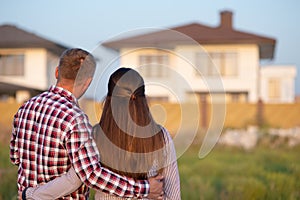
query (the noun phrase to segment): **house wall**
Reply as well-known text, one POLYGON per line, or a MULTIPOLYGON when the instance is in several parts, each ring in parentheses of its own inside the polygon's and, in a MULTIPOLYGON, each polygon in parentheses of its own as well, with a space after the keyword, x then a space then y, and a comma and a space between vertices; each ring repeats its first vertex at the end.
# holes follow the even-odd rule
MULTIPOLYGON (((197 92, 248 92, 248 102, 256 102, 258 98, 259 55, 259 50, 257 45, 202 45, 204 46, 196 45, 183 45, 171 50, 164 50, 163 53, 169 53, 169 64, 167 77, 150 79, 144 76, 145 82, 157 84, 154 86, 147 86, 148 95, 153 96, 160 96, 158 95, 168 96, 170 101, 187 101, 187 93, 192 91, 197 92), (237 76, 231 77, 204 77, 196 73, 195 66, 195 58, 196 52, 224 52, 228 51, 237 53, 237 61, 238 71, 237 76)), ((120 52, 120 62, 122 66, 137 68, 139 65, 139 55, 148 54, 154 54, 158 52, 157 50, 123 48, 120 52)))
POLYGON ((47 76, 46 74, 47 80, 47 86, 54 85, 56 82, 57 81, 55 77, 55 70, 58 65, 59 61, 59 56, 56 55, 50 52, 47 52, 47 62, 46 60, 47 66, 47 76))
POLYGON ((261 84, 261 89, 260 93, 261 97, 264 102, 277 103, 293 103, 295 100, 295 85, 296 71, 296 67, 292 65, 288 65, 284 66, 265 66, 261 67, 260 73, 261 77, 260 86, 261 84), (274 80, 278 82, 278 87, 274 88, 271 88, 270 83, 271 80, 274 80), (273 92, 278 93, 278 97, 274 98, 270 97, 270 92, 272 93, 273 92), (274 91, 269 91, 272 90, 274 91))
POLYGON ((47 80, 47 72, 46 65, 47 55, 47 51, 44 49, 1 49, 0 51, 3 52, 15 54, 16 53, 24 54, 24 63, 25 61, 24 68, 24 76, 0 76, 1 80, 7 83, 10 83, 32 88, 42 90, 46 89, 48 87, 47 80))
POLYGON ((218 92, 222 91, 229 92, 248 92, 248 102, 257 102, 258 80, 259 58, 259 51, 257 45, 203 45, 203 49, 196 47, 189 47, 187 46, 177 47, 176 53, 177 52, 187 58, 195 65, 193 57, 196 51, 209 52, 237 52, 237 65, 238 69, 237 76, 230 76, 226 77, 222 76, 212 77, 204 76, 200 79, 201 76, 197 75, 192 68, 185 65, 181 62, 179 66, 182 72, 187 75, 187 79, 191 82, 194 87, 194 91, 201 91, 218 92))
POLYGON ((26 54, 26 65, 25 63, 26 69, 26 79, 31 85, 29 86, 34 87, 35 87, 42 90, 47 88, 48 87, 47 82, 47 70, 46 66, 47 56, 47 51, 44 49, 30 49, 26 54))
MULTIPOLYGON (((185 92, 182 88, 185 82, 183 78, 181 78, 177 72, 177 68, 176 58, 170 50, 163 50, 159 53, 169 54, 169 66, 161 66, 166 68, 167 72, 166 77, 157 77, 151 78, 142 75, 144 79, 146 86, 146 95, 153 97, 162 97, 162 98, 166 97, 173 102, 180 101, 184 100, 185 96, 185 92)), ((137 49, 125 48, 120 50, 120 63, 121 67, 126 67, 135 68, 138 72, 140 67, 139 58, 140 55, 156 55, 159 51, 156 49, 137 49)))

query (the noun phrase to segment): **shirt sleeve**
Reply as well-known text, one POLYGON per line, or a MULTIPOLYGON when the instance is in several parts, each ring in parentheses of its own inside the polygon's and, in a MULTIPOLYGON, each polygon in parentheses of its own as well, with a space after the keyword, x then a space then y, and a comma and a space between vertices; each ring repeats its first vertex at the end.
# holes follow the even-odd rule
POLYGON ((10 159, 12 163, 12 164, 17 165, 20 163, 18 147, 17 144, 18 146, 17 138, 16 129, 16 125, 18 122, 18 120, 17 113, 14 118, 13 126, 12 131, 10 142, 10 159))
POLYGON ((86 184, 89 187, 122 197, 127 197, 131 198, 136 197, 147 197, 149 193, 149 182, 146 180, 136 180, 119 175, 101 166, 100 161, 99 153, 94 140, 92 137, 92 126, 89 124, 87 116, 81 115, 76 117, 67 137, 66 146, 71 162, 75 170, 82 182, 86 184))
POLYGON ((178 168, 177 161, 176 153, 175 149, 174 144, 170 135, 166 129, 163 129, 164 131, 165 136, 166 140, 166 153, 167 161, 166 166, 164 169, 163 174, 165 183, 164 186, 165 199, 168 200, 180 200, 181 198, 180 185, 180 181, 178 168))
POLYGON ((28 188, 26 192, 26 199, 29 200, 37 199, 50 200, 57 199, 71 193, 77 189, 82 185, 82 183, 78 176, 73 168, 69 168, 71 169, 65 174, 50 181, 43 185, 41 185, 34 187, 28 188))

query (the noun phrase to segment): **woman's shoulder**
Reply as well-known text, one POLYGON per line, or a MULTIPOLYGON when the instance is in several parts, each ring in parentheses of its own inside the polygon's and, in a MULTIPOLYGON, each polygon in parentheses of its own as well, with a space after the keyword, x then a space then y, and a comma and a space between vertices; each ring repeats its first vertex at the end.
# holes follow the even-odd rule
POLYGON ((162 133, 166 143, 168 143, 172 142, 172 138, 170 133, 167 129, 166 127, 160 125, 160 129, 162 130, 162 133))
POLYGON ((95 124, 92 128, 93 133, 97 133, 100 129, 100 125, 99 124, 95 124))

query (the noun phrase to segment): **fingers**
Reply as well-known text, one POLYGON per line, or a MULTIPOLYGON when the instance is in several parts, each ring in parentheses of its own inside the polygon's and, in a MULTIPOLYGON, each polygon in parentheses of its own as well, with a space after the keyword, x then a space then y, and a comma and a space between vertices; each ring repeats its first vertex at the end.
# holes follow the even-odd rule
POLYGON ((165 178, 161 175, 157 175, 157 176, 153 178, 156 180, 161 181, 165 178))
POLYGON ((150 190, 148 198, 151 199, 163 199, 164 192, 163 191, 163 181, 164 177, 162 175, 158 175, 155 177, 149 178, 150 188, 150 190))
POLYGON ((156 199, 160 199, 159 200, 164 198, 164 192, 161 192, 160 196, 156 199))
POLYGON ((163 182, 164 176, 163 176, 159 174, 157 176, 153 177, 156 181, 161 182, 163 182))

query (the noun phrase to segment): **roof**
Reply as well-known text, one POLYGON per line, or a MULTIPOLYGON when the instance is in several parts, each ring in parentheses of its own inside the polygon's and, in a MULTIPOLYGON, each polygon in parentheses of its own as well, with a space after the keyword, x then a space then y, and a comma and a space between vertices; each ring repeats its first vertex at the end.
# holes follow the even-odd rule
POLYGON ((197 23, 186 24, 186 25, 175 27, 168 30, 163 30, 125 38, 123 39, 114 40, 103 43, 103 45, 114 49, 118 50, 125 47, 143 47, 147 46, 152 45, 163 47, 174 47, 175 45, 188 43, 192 41, 199 43, 200 45, 211 44, 257 44, 259 47, 260 58, 263 59, 267 58, 271 60, 274 56, 274 52, 276 41, 274 38, 267 37, 255 34, 239 31, 234 29, 232 25, 232 13, 228 11, 223 11, 225 12, 221 12, 221 24, 217 27, 211 27, 197 23))
POLYGON ((62 45, 57 43, 41 37, 35 34, 24 30, 12 25, 3 25, 1 26, 0 27, 0 48, 44 48, 58 55, 60 55, 63 51, 67 49, 68 47, 62 45))

